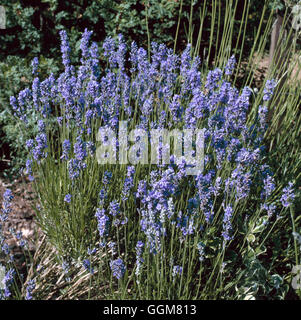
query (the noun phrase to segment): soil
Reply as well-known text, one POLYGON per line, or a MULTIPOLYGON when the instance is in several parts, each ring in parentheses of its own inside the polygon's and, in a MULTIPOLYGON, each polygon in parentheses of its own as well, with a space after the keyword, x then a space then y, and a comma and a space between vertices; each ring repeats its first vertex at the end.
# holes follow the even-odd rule
MULTIPOLYGON (((12 229, 16 232, 21 231, 23 236, 23 240, 26 240, 29 251, 31 255, 35 253, 37 240, 39 237, 40 232, 34 218, 35 218, 34 204, 35 196, 30 182, 24 178, 17 179, 12 182, 8 182, 1 178, 0 179, 0 203, 2 203, 4 193, 7 188, 11 189, 14 196, 12 203, 12 211, 8 216, 8 220, 3 223, 2 228, 2 234, 12 253, 17 268, 21 271, 26 268, 26 259, 29 257, 24 254, 27 250, 22 249, 19 242, 10 230, 12 229)), ((3 262, 3 257, 0 256, 0 263, 3 262)))

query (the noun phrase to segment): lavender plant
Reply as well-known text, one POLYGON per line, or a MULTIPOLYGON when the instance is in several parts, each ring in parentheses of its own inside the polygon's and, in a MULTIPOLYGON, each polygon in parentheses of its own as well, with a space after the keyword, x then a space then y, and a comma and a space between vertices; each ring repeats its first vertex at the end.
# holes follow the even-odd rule
MULTIPOLYGON (((150 59, 146 50, 133 43, 129 51, 122 36, 117 39, 107 38, 103 44, 104 55, 100 57, 96 43, 90 43, 91 31, 85 30, 81 43, 81 65, 76 68, 70 62, 71 51, 66 31, 61 31, 61 48, 64 71, 57 78, 52 75, 42 81, 37 74, 31 86, 10 99, 15 113, 26 129, 26 113, 32 109, 37 115, 38 134, 27 142, 29 157, 24 172, 31 176, 39 197, 41 208, 38 212, 38 219, 42 229, 62 257, 82 261, 82 265, 99 286, 111 281, 106 293, 108 297, 151 299, 191 299, 223 297, 234 294, 236 285, 243 286, 238 280, 245 262, 250 260, 256 250, 262 251, 271 232, 289 215, 295 194, 293 181, 284 187, 274 174, 265 146, 264 136, 268 126, 266 108, 277 82, 271 79, 257 95, 247 86, 239 90, 229 81, 235 69, 234 55, 225 65, 205 73, 201 72, 202 61, 194 55, 190 44, 180 56, 164 45, 152 43, 150 59), (129 129, 144 129, 148 143, 152 143, 150 133, 152 129, 204 129, 204 170, 193 176, 185 174, 189 165, 184 157, 171 155, 169 163, 144 164, 140 161, 131 165, 111 163, 99 164, 96 157, 100 127, 105 127, 117 137, 113 142, 115 150, 121 152, 124 136, 118 135, 120 121, 127 121, 129 129), (87 258, 87 249, 97 246, 98 264, 87 258), (100 69, 99 59, 106 60, 106 69, 100 69), (56 124, 49 120, 54 116, 57 120, 56 124)), ((27 297, 30 298, 35 286, 33 282, 28 285, 27 297)), ((162 155, 167 147, 161 143, 156 151, 162 155)), ((102 137, 102 144, 106 143, 110 137, 102 137)))

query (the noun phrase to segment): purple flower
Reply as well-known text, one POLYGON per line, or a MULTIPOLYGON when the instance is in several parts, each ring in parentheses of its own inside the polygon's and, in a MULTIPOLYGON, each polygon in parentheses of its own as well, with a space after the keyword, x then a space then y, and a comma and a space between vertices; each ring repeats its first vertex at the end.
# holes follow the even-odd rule
POLYGON ((112 258, 116 253, 116 243, 112 241, 108 243, 108 247, 111 251, 112 258))
POLYGON ((266 210, 267 212, 268 218, 271 218, 274 214, 276 210, 277 206, 276 208, 276 205, 273 204, 269 205, 267 203, 263 203, 265 204, 261 205, 261 210, 266 210))
POLYGON ((68 38, 67 34, 65 30, 61 30, 60 32, 61 42, 61 48, 63 63, 65 67, 66 70, 69 70, 70 59, 69 54, 70 56, 70 50, 71 52, 69 45, 68 38))
POLYGON ((294 190, 293 186, 294 186, 293 182, 289 182, 288 186, 283 189, 282 195, 280 200, 282 204, 285 208, 290 207, 293 202, 295 197, 294 190))
MULTIPOLYGON (((11 203, 14 197, 11 190, 10 189, 6 189, 3 195, 3 200, 2 207, 1 212, 2 210, 2 214, 0 214, 0 221, 4 222, 5 221, 6 221, 8 217, 7 215, 12 211, 11 207, 12 205, 11 203)), ((1 223, 0 225, 1 227, 1 223)))
POLYGON ((177 122, 180 121, 183 113, 183 107, 181 105, 180 100, 180 96, 178 95, 174 95, 172 102, 169 104, 169 108, 171 112, 173 119, 173 120, 177 122))
POLYGON ((19 110, 19 108, 17 104, 17 99, 13 96, 11 96, 10 99, 10 104, 15 112, 17 113, 19 110))
POLYGON ((98 225, 98 229, 100 237, 101 238, 102 238, 107 234, 109 222, 110 221, 108 216, 106 215, 105 214, 105 210, 103 209, 99 209, 99 207, 96 211, 95 215, 97 219, 98 225))
POLYGON ((118 215, 120 212, 120 208, 119 204, 117 200, 112 200, 114 201, 110 202, 109 207, 109 211, 110 215, 114 216, 114 217, 118 215))
POLYGON ((80 161, 76 159, 70 159, 67 166, 68 166, 69 176, 71 180, 73 180, 79 177, 82 167, 80 161))
POLYGON ((267 176, 267 178, 263 180, 264 184, 264 189, 262 193, 262 197, 265 197, 266 200, 272 193, 275 189, 275 182, 273 177, 271 176, 267 176))
POLYGON ((116 53, 116 60, 118 64, 119 70, 124 71, 125 58, 126 50, 126 45, 123 37, 120 33, 118 36, 118 49, 116 53))
POLYGON ((64 260, 61 266, 63 270, 64 274, 68 274, 70 270, 70 266, 68 262, 64 260))
POLYGON ((217 68, 214 70, 209 72, 207 76, 207 81, 205 85, 205 88, 211 91, 218 87, 218 83, 221 79, 222 75, 222 73, 221 69, 217 68))
POLYGON ((268 109, 267 106, 259 106, 258 112, 258 116, 261 130, 262 129, 265 129, 266 125, 266 118, 268 113, 268 109))
POLYGON ((57 117, 57 121, 59 126, 61 126, 63 121, 63 117, 57 117))
POLYGON ((37 75, 37 71, 39 63, 38 57, 37 57, 33 58, 33 59, 31 63, 32 69, 32 73, 33 75, 37 75))
POLYGON ((13 282, 15 274, 15 270, 11 268, 12 269, 9 269, 5 275, 3 280, 4 288, 4 298, 7 298, 11 296, 10 287, 13 282))
POLYGON ((47 154, 44 150, 48 147, 47 142, 47 137, 45 133, 41 133, 37 135, 35 141, 36 139, 36 145, 34 149, 32 150, 33 158, 37 161, 43 158, 47 158, 47 154))
MULTIPOLYGON (((135 275, 138 277, 141 273, 142 264, 144 261, 144 259, 142 257, 142 252, 144 247, 144 243, 142 241, 138 241, 136 245, 136 266, 135 275)), ((136 282, 139 283, 139 280, 136 282)))
POLYGON ((81 162, 87 157, 86 144, 81 138, 79 135, 76 139, 76 143, 74 145, 74 152, 76 159, 80 161, 81 162))
POLYGON ((4 201, 9 202, 11 202, 12 201, 14 197, 11 190, 10 189, 6 189, 3 195, 4 201))
POLYGON ((250 171, 244 172, 243 168, 244 167, 240 165, 232 171, 231 177, 226 179, 225 184, 225 189, 226 193, 235 192, 235 194, 236 200, 240 200, 248 197, 251 188, 252 182, 252 175, 250 171))
POLYGON ((96 150, 95 144, 93 142, 89 141, 86 143, 86 147, 90 155, 93 156, 96 150))
POLYGON ((116 49, 116 45, 115 40, 110 37, 107 37, 103 43, 104 55, 106 57, 107 57, 110 64, 111 68, 115 68, 117 64, 117 59, 115 49, 116 49))
POLYGON ((125 179, 124 186, 122 192, 122 200, 125 201, 128 199, 130 192, 134 185, 134 178, 135 170, 134 166, 128 166, 127 171, 127 176, 125 179))
POLYGON ((32 167, 33 161, 31 159, 27 159, 26 162, 25 173, 25 174, 29 175, 30 182, 31 181, 35 180, 34 179, 33 175, 32 177, 33 172, 32 171, 32 167))
POLYGON ((90 246, 87 251, 87 254, 90 255, 90 256, 95 254, 96 252, 96 248, 92 248, 91 250, 90 246))
POLYGON ((274 92, 275 87, 277 86, 277 82, 273 79, 271 80, 267 80, 263 93, 264 93, 263 100, 265 101, 269 101, 271 98, 274 92))
POLYGON ((10 250, 9 245, 6 243, 4 243, 1 248, 2 252, 6 255, 9 255, 11 251, 10 250))
POLYGON ((71 144, 69 140, 67 139, 65 140, 64 141, 62 147, 63 151, 62 154, 61 159, 66 160, 70 159, 69 158, 69 153, 71 149, 71 144))
POLYGON ((26 141, 26 145, 29 150, 33 148, 34 144, 34 140, 32 139, 30 139, 26 141))
POLYGON ((84 259, 83 261, 83 265, 86 270, 91 274, 93 275, 94 273, 94 269, 91 264, 91 261, 88 259, 84 259))
POLYGON ((117 258, 119 259, 113 260, 110 263, 110 267, 112 271, 114 277, 118 278, 116 279, 121 279, 123 276, 126 270, 126 268, 122 259, 121 258, 117 258))
POLYGON ((40 133, 44 133, 46 128, 45 122, 42 120, 38 120, 38 128, 40 133))
POLYGON ((40 81, 38 77, 37 77, 33 80, 32 89, 32 96, 33 102, 35 109, 35 110, 39 111, 39 107, 40 91, 40 81))
POLYGON ((229 205, 228 204, 224 210, 223 226, 223 230, 222 235, 225 241, 233 240, 232 239, 232 237, 230 235, 230 231, 232 230, 232 226, 231 222, 233 210, 231 206, 229 205))
POLYGON ((81 41, 80 48, 82 52, 82 57, 86 59, 89 57, 89 42, 91 35, 92 37, 93 32, 86 29, 85 29, 83 34, 82 37, 81 41))
POLYGON ((70 203, 71 201, 71 194, 67 194, 66 196, 65 194, 64 200, 65 202, 70 203))
POLYGON ((173 266, 173 268, 172 277, 174 278, 178 275, 180 276, 182 274, 183 270, 184 269, 180 266, 177 265, 173 266))
POLYGON ((183 77, 190 68, 191 66, 192 57, 191 59, 191 45, 189 42, 186 47, 181 56, 181 60, 180 73, 183 77))
POLYGON ((106 199, 107 195, 107 193, 105 189, 101 189, 99 193, 99 196, 100 204, 103 204, 105 199, 106 199))
POLYGON ((98 78, 99 74, 99 51, 97 43, 93 42, 91 45, 90 50, 90 61, 91 69, 92 73, 95 78, 98 78))
POLYGON ((105 186, 109 184, 112 178, 112 173, 108 171, 105 171, 104 174, 102 182, 105 186))
POLYGON ((228 75, 232 75, 234 69, 236 64, 236 60, 234 55, 232 55, 228 61, 225 68, 225 74, 228 75))
POLYGON ((33 298, 32 293, 36 286, 35 280, 33 279, 32 279, 28 281, 26 288, 26 294, 25 299, 28 300, 32 300, 33 298))
POLYGON ((138 61, 137 56, 138 48, 136 43, 134 42, 131 43, 130 57, 131 67, 130 72, 133 73, 135 72, 137 67, 138 61))
POLYGON ((147 182, 144 180, 140 180, 142 181, 139 181, 136 194, 136 197, 139 198, 144 199, 142 198, 146 195, 147 189, 147 182))

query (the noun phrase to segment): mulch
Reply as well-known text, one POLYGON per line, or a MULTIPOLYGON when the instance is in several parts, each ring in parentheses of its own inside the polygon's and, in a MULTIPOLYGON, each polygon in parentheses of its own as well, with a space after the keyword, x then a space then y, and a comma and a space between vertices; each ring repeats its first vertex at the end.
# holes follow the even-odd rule
MULTIPOLYGON (((2 234, 12 253, 17 268, 21 271, 26 268, 26 260, 27 258, 25 252, 29 251, 32 256, 35 252, 38 237, 39 239, 40 231, 35 220, 35 212, 34 208, 35 202, 35 194, 33 190, 31 182, 23 177, 10 182, 0 178, 0 204, 2 204, 3 198, 3 194, 7 188, 11 189, 14 196, 12 203, 12 212, 8 214, 8 219, 2 224, 2 234), (12 233, 11 228, 16 232, 21 231, 24 239, 27 243, 28 250, 25 250, 20 247, 20 243, 12 233)), ((0 256, 0 262, 4 263, 4 258, 0 256)))

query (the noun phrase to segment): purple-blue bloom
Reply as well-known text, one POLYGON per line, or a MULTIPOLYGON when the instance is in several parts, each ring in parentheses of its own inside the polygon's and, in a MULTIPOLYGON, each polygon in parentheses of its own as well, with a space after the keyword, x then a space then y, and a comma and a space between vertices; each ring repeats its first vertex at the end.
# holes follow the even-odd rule
POLYGON ((65 202, 70 203, 71 201, 71 194, 67 194, 66 196, 65 194, 64 200, 65 202))
POLYGON ((232 75, 234 69, 236 64, 236 60, 234 55, 232 55, 228 61, 225 68, 225 74, 228 75, 232 75))
POLYGON ((26 294, 25 299, 28 300, 32 300, 33 298, 32 294, 34 289, 35 289, 36 285, 35 281, 34 279, 30 279, 27 284, 26 289, 26 294))
POLYGON ((39 63, 38 57, 34 57, 31 63, 32 69, 32 73, 33 75, 37 75, 37 71, 39 63))
POLYGON ((69 153, 71 149, 71 145, 70 140, 66 139, 67 140, 64 140, 62 147, 62 154, 61 159, 64 160, 68 160, 69 158, 69 153))
POLYGON ((271 80, 267 80, 263 93, 264 93, 263 100, 265 101, 269 101, 271 98, 277 85, 277 82, 273 79, 271 80))
POLYGON ((285 208, 290 207, 293 202, 295 197, 294 190, 293 186, 294 186, 293 182, 289 182, 288 186, 283 189, 282 195, 280 200, 282 204, 285 208))
POLYGON ((123 276, 126 270, 126 268, 122 259, 120 258, 113 260, 110 263, 110 267, 112 271, 114 277, 118 278, 116 279, 121 279, 123 276))
POLYGON ((91 261, 88 259, 84 259, 82 265, 83 263, 84 268, 91 274, 93 275, 94 273, 94 269, 91 264, 91 261))
POLYGON ((102 238, 107 235, 110 218, 106 215, 105 214, 105 210, 103 209, 99 209, 99 207, 96 211, 95 215, 97 219, 98 225, 98 230, 100 238, 102 238))
POLYGON ((233 240, 230 234, 231 230, 232 230, 232 226, 231 222, 233 211, 232 207, 229 205, 227 205, 226 208, 224 208, 223 228, 223 230, 222 235, 225 241, 233 240))
POLYGON ((66 71, 67 70, 69 69, 70 59, 70 50, 71 52, 69 45, 68 38, 67 34, 65 30, 61 30, 60 32, 61 42, 61 48, 63 63, 65 67, 66 71))

